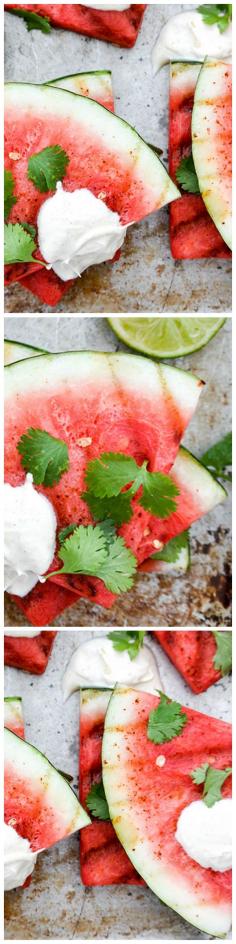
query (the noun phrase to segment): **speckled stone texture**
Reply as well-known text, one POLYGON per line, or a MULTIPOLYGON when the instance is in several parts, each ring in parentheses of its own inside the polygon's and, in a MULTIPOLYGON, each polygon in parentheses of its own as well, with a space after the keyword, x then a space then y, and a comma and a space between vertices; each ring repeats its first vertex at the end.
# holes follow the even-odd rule
MULTIPOLYGON (((161 576, 154 574, 140 574, 130 592, 118 598, 110 611, 92 605, 87 601, 82 601, 66 610, 55 622, 54 626, 105 626, 111 624, 115 626, 194 626, 231 625, 231 512, 230 487, 227 482, 228 500, 191 528, 191 570, 181 577, 161 576)), ((198 457, 231 429, 231 319, 228 318, 222 329, 206 347, 193 355, 170 362, 197 374, 206 384, 201 396, 198 408, 185 437, 184 444, 198 457)), ((21 318, 5 318, 5 337, 54 351, 89 349, 106 351, 127 350, 118 340, 104 318, 42 318, 37 319, 21 318)), ((18 608, 8 600, 6 610, 5 625, 25 625, 25 618, 18 608)))
MULTIPOLYGON (((154 3, 148 5, 137 43, 132 50, 120 49, 110 44, 85 38, 67 31, 53 29, 49 36, 37 31, 27 32, 24 22, 5 12, 5 46, 6 66, 5 73, 7 81, 26 81, 39 83, 63 75, 78 71, 107 68, 112 69, 117 113, 131 123, 147 141, 163 149, 163 162, 168 163, 168 66, 155 77, 152 73, 151 52, 155 39, 167 18, 187 8, 185 4, 164 4, 154 3)), ((201 311, 227 312, 231 310, 231 263, 226 260, 174 261, 170 255, 168 228, 168 210, 164 209, 129 230, 124 250, 118 262, 90 268, 71 288, 58 306, 58 310, 64 312, 139 312, 145 311, 172 312, 201 311)), ((45 312, 54 310, 44 305, 28 291, 16 284, 6 289, 6 312, 45 312)))
MULTIPOLYGON (((5 896, 5 940, 70 939, 149 939, 169 941, 208 940, 207 936, 196 930, 158 900, 150 890, 138 887, 86 888, 81 887, 79 872, 78 839, 76 835, 69 840, 61 843, 39 857, 31 884, 25 891, 12 891, 5 896)), ((97 634, 88 631, 64 630, 57 634, 51 657, 45 674, 40 679, 10 668, 6 670, 5 695, 22 695, 26 725, 26 738, 46 753, 55 765, 73 775, 75 789, 77 784, 78 723, 79 719, 79 691, 63 705, 61 687, 62 675, 73 651, 83 641, 97 634)), ((193 695, 155 640, 149 635, 148 642, 157 658, 163 687, 168 694, 185 705, 226 721, 231 721, 231 678, 225 678, 199 696, 193 695)))

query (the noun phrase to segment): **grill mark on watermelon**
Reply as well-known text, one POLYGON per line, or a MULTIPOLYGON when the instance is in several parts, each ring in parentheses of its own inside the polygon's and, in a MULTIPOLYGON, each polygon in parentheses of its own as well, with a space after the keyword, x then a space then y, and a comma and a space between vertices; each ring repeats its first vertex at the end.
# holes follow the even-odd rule
MULTIPOLYGON (((172 254, 175 259, 216 257, 223 258, 230 258, 231 254, 210 217, 207 211, 201 196, 187 193, 182 195, 181 199, 170 204, 170 241, 172 254)), ((184 157, 190 156, 192 146, 191 123, 195 88, 195 82, 190 72, 188 81, 185 73, 183 87, 175 89, 175 77, 171 77, 170 92, 169 150, 169 166, 170 174, 177 184, 176 171, 184 157)))
POLYGON ((34 638, 23 637, 24 630, 22 628, 22 637, 8 636, 4 636, 4 664, 36 674, 42 674, 46 668, 57 632, 52 630, 43 632, 38 636, 34 638))
MULTIPOLYGON (((64 29, 68 29, 100 40, 107 41, 120 46, 130 48, 135 44, 147 4, 132 4, 129 9, 122 11, 110 11, 96 10, 88 8, 79 4, 58 4, 54 5, 42 4, 21 4, 19 9, 31 10, 39 15, 48 17, 52 25, 64 29)), ((17 4, 5 4, 6 11, 12 7, 17 7, 17 4)))
POLYGON ((214 657, 217 649, 215 639, 212 631, 180 631, 157 631, 153 631, 154 635, 177 669, 194 692, 197 693, 204 691, 222 677, 221 672, 214 667, 214 657))
MULTIPOLYGON (((81 879, 86 886, 120 884, 143 885, 144 883, 136 871, 118 840, 111 822, 94 819, 89 827, 85 827, 80 834, 80 863, 81 879)), ((80 802, 86 808, 86 799, 93 783, 101 782, 102 774, 102 766, 101 755, 104 726, 105 710, 97 709, 97 716, 86 714, 84 703, 87 694, 83 692, 80 714, 80 744, 79 767, 80 802)), ((89 705, 89 691, 88 693, 88 707, 89 705)))

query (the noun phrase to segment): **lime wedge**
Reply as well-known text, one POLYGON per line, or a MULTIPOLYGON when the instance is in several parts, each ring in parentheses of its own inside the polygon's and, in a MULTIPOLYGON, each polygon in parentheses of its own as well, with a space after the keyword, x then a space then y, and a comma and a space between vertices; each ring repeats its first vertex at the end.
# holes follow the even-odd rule
POLYGON ((177 318, 167 317, 143 318, 124 317, 120 318, 109 318, 108 320, 112 328, 120 340, 136 350, 155 358, 172 358, 181 357, 194 352, 205 346, 224 324, 225 318, 199 318, 195 317, 177 318))

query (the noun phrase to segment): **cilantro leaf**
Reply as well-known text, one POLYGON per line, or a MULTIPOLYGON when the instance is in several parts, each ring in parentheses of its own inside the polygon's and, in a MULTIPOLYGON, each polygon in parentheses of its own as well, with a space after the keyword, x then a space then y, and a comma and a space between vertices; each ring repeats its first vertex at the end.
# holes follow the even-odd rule
POLYGON ((226 675, 231 673, 232 668, 232 631, 212 631, 216 642, 217 648, 214 658, 214 665, 215 669, 221 671, 222 676, 226 675))
POLYGON ((49 33, 51 30, 51 26, 48 17, 43 17, 30 11, 24 10, 17 7, 12 7, 7 10, 7 12, 15 15, 25 20, 28 31, 35 29, 40 30, 45 33, 49 33))
POLYGON ((59 481, 63 473, 68 470, 69 462, 68 448, 65 442, 52 436, 45 431, 40 429, 29 428, 26 433, 22 435, 17 445, 18 451, 22 457, 21 461, 24 469, 28 472, 32 473, 34 482, 37 485, 43 484, 46 486, 52 486, 59 481))
POLYGON ((14 188, 15 184, 13 176, 11 171, 4 169, 4 220, 7 220, 12 208, 17 201, 16 197, 14 195, 14 188))
POLYGON ((27 232, 33 237, 37 236, 36 235, 36 227, 30 224, 25 222, 21 222, 21 225, 24 229, 27 232))
POLYGON ((212 25, 217 24, 218 28, 221 33, 225 31, 230 23, 232 19, 232 4, 206 4, 198 6, 197 10, 201 15, 205 24, 212 25))
POLYGON ((201 768, 195 768, 190 775, 195 784, 199 784, 204 783, 203 794, 203 799, 206 805, 210 808, 217 802, 222 799, 221 789, 225 781, 232 772, 232 768, 230 767, 223 770, 217 769, 205 763, 201 768))
POLYGON ((112 641, 114 649, 119 652, 122 652, 127 650, 131 661, 135 659, 139 651, 143 644, 145 634, 145 630, 143 631, 137 631, 116 631, 108 633, 108 638, 112 641))
MULTIPOLYGON (((65 573, 76 574, 81 573, 101 579, 109 590, 116 594, 124 592, 132 587, 133 577, 138 565, 136 559, 130 550, 126 546, 122 537, 110 537, 106 528, 101 524, 94 527, 90 525, 86 526, 79 525, 60 547, 58 555, 63 562, 63 567, 55 573, 65 573)), ((52 572, 46 576, 51 577, 52 572)))
POLYGON ((36 251, 37 247, 33 238, 26 232, 24 227, 20 224, 15 224, 9 223, 4 225, 4 261, 6 265, 8 264, 36 262, 41 265, 46 265, 41 261, 33 257, 32 253, 36 251))
POLYGON ((151 559, 165 561, 168 563, 175 563, 178 559, 181 550, 186 548, 189 544, 189 535, 187 530, 178 535, 174 538, 169 540, 164 546, 162 550, 151 555, 151 559))
POLYGON ((177 182, 180 184, 183 190, 195 194, 200 194, 199 184, 192 155, 191 153, 189 156, 182 159, 178 168, 177 167, 176 176, 177 182))
POLYGON ((201 456, 201 463, 207 467, 215 476, 222 479, 231 481, 232 479, 231 472, 225 473, 225 469, 226 469, 232 466, 232 433, 228 433, 219 441, 201 456))
POLYGON ((183 728, 187 721, 187 715, 182 710, 182 706, 178 702, 172 701, 160 691, 160 701, 158 707, 152 710, 149 716, 147 733, 148 739, 157 744, 161 744, 169 741, 173 738, 181 734, 183 728))
POLYGON ((54 145, 45 148, 40 152, 31 156, 28 162, 28 177, 34 184, 41 193, 56 189, 57 182, 62 180, 65 174, 69 159, 66 153, 61 147, 60 145, 54 145))
POLYGON ((86 798, 86 805, 89 810, 93 816, 101 820, 109 820, 110 818, 109 811, 102 780, 98 783, 94 783, 91 787, 89 792, 86 798))
POLYGON ((87 503, 94 517, 98 519, 106 514, 114 520, 119 527, 124 521, 129 521, 132 514, 131 500, 139 489, 143 487, 143 493, 139 500, 141 505, 155 515, 161 518, 165 518, 176 509, 174 498, 179 492, 170 477, 157 472, 151 473, 147 471, 147 464, 146 460, 140 468, 133 458, 121 453, 103 453, 99 458, 88 463, 85 476, 87 491, 83 493, 83 498, 87 503), (122 493, 121 489, 129 486, 129 490, 122 493))
POLYGON ((122 488, 135 480, 139 469, 134 459, 121 453, 103 453, 99 459, 92 460, 88 464, 85 476, 86 485, 93 495, 99 498, 109 498, 113 496, 117 496, 122 488))
POLYGON ((140 504, 154 515, 162 519, 169 517, 169 515, 175 511, 176 507, 175 497, 179 494, 179 490, 169 476, 163 474, 158 472, 150 473, 145 470, 145 474, 143 484, 143 493, 140 499, 140 504))

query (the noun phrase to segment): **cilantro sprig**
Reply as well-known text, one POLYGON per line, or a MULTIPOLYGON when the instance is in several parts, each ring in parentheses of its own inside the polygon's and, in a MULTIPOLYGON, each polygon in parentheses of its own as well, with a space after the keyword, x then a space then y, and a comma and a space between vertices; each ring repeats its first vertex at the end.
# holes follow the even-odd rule
POLYGON ((44 484, 46 486, 52 486, 59 481, 62 475, 69 468, 69 457, 67 444, 62 440, 58 439, 41 429, 30 428, 21 437, 17 445, 17 449, 21 457, 21 462, 24 469, 33 474, 33 480, 36 485, 44 484))
POLYGON ((227 481, 232 481, 232 476, 231 472, 226 470, 231 468, 232 464, 232 434, 228 433, 212 447, 207 450, 201 457, 201 463, 206 466, 215 477, 227 481))
POLYGON ((58 554, 59 559, 63 561, 63 565, 58 571, 48 574, 47 578, 64 573, 69 574, 81 574, 101 578, 108 590, 115 594, 123 593, 131 588, 137 565, 136 558, 126 546, 122 537, 109 537, 100 524, 94 527, 90 525, 86 526, 80 525, 73 532, 61 545, 58 554))
POLYGON ((57 182, 62 180, 65 174, 69 161, 69 157, 59 144, 46 147, 42 151, 30 156, 28 163, 28 177, 34 184, 41 193, 47 192, 51 190, 55 190, 57 182))
POLYGON ((108 633, 108 638, 112 641, 114 649, 119 652, 128 651, 129 656, 131 661, 135 659, 143 645, 145 631, 137 631, 116 631, 108 633))
POLYGON ((4 218, 5 222, 6 222, 13 206, 14 206, 17 201, 14 195, 14 190, 15 184, 13 176, 11 171, 4 169, 4 218))
POLYGON ((27 232, 24 226, 18 223, 14 224, 10 223, 4 223, 4 260, 5 264, 26 263, 34 262, 40 265, 45 266, 44 262, 33 257, 33 254, 37 248, 36 244, 30 233, 27 232))
POLYGON ((201 15, 205 24, 212 25, 216 24, 220 32, 222 33, 226 30, 230 23, 232 19, 232 4, 206 4, 198 6, 197 10, 201 15))
POLYGON ((171 740, 180 735, 187 721, 187 715, 182 709, 181 704, 170 699, 162 692, 159 692, 160 697, 159 706, 150 712, 148 723, 147 734, 148 739, 157 744, 162 744, 171 740))
POLYGON ((12 7, 7 10, 7 12, 15 15, 25 20, 28 32, 34 29, 40 30, 44 33, 49 33, 51 30, 51 26, 48 17, 43 17, 30 11, 24 10, 18 7, 12 7))
POLYGON ((210 808, 217 802, 222 799, 221 789, 225 781, 232 772, 232 767, 224 768, 223 770, 217 769, 207 763, 205 763, 200 767, 193 770, 190 775, 194 783, 197 785, 203 784, 203 793, 202 798, 206 805, 210 808))
POLYGON ((121 453, 103 453, 99 458, 89 462, 86 470, 85 481, 87 489, 82 495, 95 519, 110 518, 119 526, 123 523, 129 521, 132 515, 132 499, 142 486, 142 493, 139 498, 140 505, 156 516, 163 519, 168 517, 177 508, 175 499, 179 491, 169 476, 156 472, 150 473, 147 469, 147 460, 140 467, 133 458, 121 453), (121 490, 126 488, 125 493, 121 490))
POLYGON ((177 181, 181 186, 183 190, 193 194, 199 194, 200 192, 198 178, 196 172, 192 154, 189 155, 189 156, 182 159, 176 171, 176 177, 177 181))
POLYGON ((222 676, 224 676, 231 673, 232 667, 232 632, 224 630, 225 631, 213 631, 214 636, 216 644, 216 652, 213 660, 215 669, 220 671, 222 676))
POLYGON ((110 818, 108 806, 103 785, 102 779, 101 781, 92 785, 88 794, 86 798, 86 805, 89 810, 93 816, 101 820, 109 820, 110 818))

